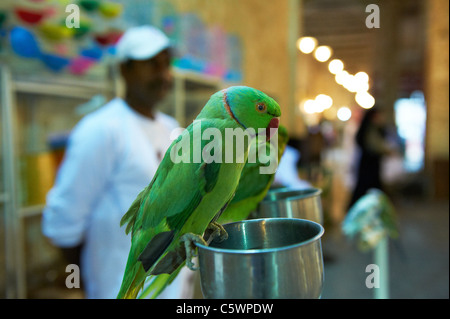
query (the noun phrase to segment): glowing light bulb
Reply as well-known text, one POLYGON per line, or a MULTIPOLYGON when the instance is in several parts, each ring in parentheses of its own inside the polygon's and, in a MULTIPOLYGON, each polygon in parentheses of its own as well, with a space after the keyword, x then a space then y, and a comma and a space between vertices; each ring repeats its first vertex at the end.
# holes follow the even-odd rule
POLYGON ((369 79, 369 77, 367 73, 365 72, 359 72, 354 75, 354 76, 357 80, 361 82, 368 83, 369 79))
POLYGON ((343 85, 345 83, 346 79, 350 74, 346 71, 344 70, 336 74, 335 79, 335 80, 338 84, 343 85))
POLYGON ((317 45, 317 40, 313 37, 303 37, 297 40, 297 46, 302 53, 308 54, 312 52, 313 52, 317 45))
POLYGON ((311 114, 315 113, 316 109, 316 102, 314 100, 308 99, 310 100, 305 101, 303 107, 305 112, 309 114, 311 114))
POLYGON ((369 84, 366 82, 356 81, 355 93, 356 92, 367 92, 369 89, 369 84))
POLYGON ((334 59, 329 63, 328 67, 329 71, 333 74, 337 74, 342 71, 343 71, 344 65, 342 61, 338 59, 334 59))
POLYGON ((355 101, 362 107, 366 109, 372 108, 375 104, 375 100, 374 97, 367 92, 358 92, 355 96, 355 101))
POLYGON ((350 109, 348 107, 344 106, 338 109, 337 114, 338 119, 344 122, 349 120, 351 117, 352 113, 350 109))
POLYGON ((320 46, 315 50, 314 54, 315 58, 320 62, 324 62, 328 60, 331 56, 332 55, 332 51, 330 47, 328 46, 320 46))
POLYGON ((318 106, 320 107, 320 111, 322 111, 331 107, 333 103, 333 99, 329 96, 324 94, 320 94, 316 96, 315 100, 318 106))
POLYGON ((354 93, 355 91, 356 93, 357 83, 357 82, 354 76, 349 74, 349 75, 345 77, 344 82, 342 85, 349 91, 354 93))

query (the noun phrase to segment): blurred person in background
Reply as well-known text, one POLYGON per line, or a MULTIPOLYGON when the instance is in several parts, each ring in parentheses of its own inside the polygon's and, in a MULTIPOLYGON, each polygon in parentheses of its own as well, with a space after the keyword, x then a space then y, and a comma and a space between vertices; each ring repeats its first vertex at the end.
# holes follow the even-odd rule
POLYGON ((389 145, 386 138, 387 132, 386 117, 383 111, 376 106, 366 111, 362 119, 356 135, 356 144, 360 152, 356 178, 356 184, 350 201, 348 207, 349 208, 361 197, 366 194, 367 191, 372 188, 383 190, 381 178, 381 166, 382 160, 385 155, 391 154, 392 150, 389 145))
MULTIPOLYGON (((115 98, 99 109, 84 117, 76 126, 71 134, 63 162, 58 172, 55 184, 47 196, 47 202, 43 214, 42 228, 44 235, 51 239, 54 245, 61 247, 69 262, 79 264, 86 298, 115 298, 120 288, 131 243, 130 235, 126 236, 124 227, 120 228, 120 221, 140 191, 149 184, 161 160, 171 143, 170 136, 171 131, 179 127, 175 119, 156 110, 156 104, 166 96, 172 85, 170 41, 160 30, 150 26, 141 26, 127 30, 117 44, 117 55, 120 62, 120 71, 126 85, 125 99, 115 98)), ((184 268, 176 280, 162 293, 161 298, 193 298, 193 272, 184 268)))
POLYGON ((298 190, 312 188, 312 185, 307 181, 301 179, 299 175, 298 168, 298 163, 301 156, 300 152, 294 147, 287 144, 282 157, 280 160, 274 179, 274 185, 282 187, 286 187, 298 189, 298 190))

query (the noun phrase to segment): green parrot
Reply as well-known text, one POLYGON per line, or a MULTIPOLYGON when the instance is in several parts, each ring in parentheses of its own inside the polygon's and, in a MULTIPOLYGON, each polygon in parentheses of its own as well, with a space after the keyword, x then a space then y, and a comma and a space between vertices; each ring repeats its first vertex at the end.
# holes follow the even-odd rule
MULTIPOLYGON (((261 174, 260 167, 268 166, 268 163, 261 163, 258 159, 256 162, 252 163, 248 161, 245 165, 241 175, 237 189, 234 197, 217 221, 220 224, 239 221, 247 219, 250 213, 256 210, 258 204, 266 195, 271 186, 275 176, 275 172, 272 174, 261 174)), ((266 154, 269 154, 277 156, 277 163, 279 163, 289 139, 287 130, 284 126, 280 125, 278 131, 278 141, 277 150, 274 152, 270 152, 269 148, 275 148, 274 144, 272 140, 266 141, 266 154)), ((250 147, 257 147, 258 143, 253 143, 250 147)))
MULTIPOLYGON (((269 174, 261 174, 260 168, 268 165, 275 159, 271 158, 265 163, 261 163, 258 156, 254 163, 247 161, 242 171, 238 186, 234 197, 218 219, 217 222, 221 224, 243 220, 247 218, 250 213, 256 209, 258 204, 265 196, 270 188, 274 179, 275 173, 269 174)), ((279 162, 289 139, 287 130, 284 126, 280 125, 277 132, 278 138, 277 151, 272 139, 259 145, 256 138, 250 147, 255 149, 259 147, 266 148, 266 154, 275 155, 279 162), (268 149, 271 148, 272 152, 268 149)), ((158 295, 177 277, 178 272, 169 275, 162 274, 154 278, 149 278, 149 284, 139 296, 139 298, 147 298, 151 293, 153 298, 158 295)), ((204 239, 210 238, 210 235, 205 232, 204 239)))
POLYGON ((236 149, 230 162, 228 143, 237 138, 226 133, 230 130, 245 130, 255 133, 249 135, 252 140, 263 128, 268 140, 278 126, 281 113, 278 103, 262 92, 252 88, 243 86, 234 86, 213 94, 195 120, 169 147, 151 182, 137 197, 121 220, 121 226, 127 224, 125 233, 131 232, 131 246, 121 287, 117 298, 136 298, 147 277, 151 276, 156 288, 153 297, 157 296, 176 276, 185 264, 191 269, 196 270, 191 260, 195 250, 195 242, 207 244, 202 236, 207 228, 215 229, 211 238, 219 236, 223 239, 228 235, 215 221, 234 195, 244 166, 246 161, 251 140, 244 139, 242 150, 236 149), (208 134, 209 140, 203 138, 208 134))

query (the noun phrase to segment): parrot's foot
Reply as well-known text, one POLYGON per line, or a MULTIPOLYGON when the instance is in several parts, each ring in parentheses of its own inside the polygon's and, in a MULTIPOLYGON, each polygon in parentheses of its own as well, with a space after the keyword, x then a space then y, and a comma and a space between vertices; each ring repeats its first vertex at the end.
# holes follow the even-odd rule
POLYGON ((208 245, 214 240, 219 239, 216 241, 221 242, 228 238, 228 234, 222 225, 221 225, 216 222, 211 222, 208 226, 205 232, 205 237, 208 237, 207 241, 206 241, 208 245))
POLYGON ((181 236, 180 240, 184 242, 186 254, 186 264, 189 269, 194 271, 198 270, 198 267, 195 267, 194 263, 192 262, 192 258, 197 256, 195 252, 196 247, 194 243, 198 243, 207 246, 208 244, 201 236, 191 233, 187 233, 182 236, 181 236))

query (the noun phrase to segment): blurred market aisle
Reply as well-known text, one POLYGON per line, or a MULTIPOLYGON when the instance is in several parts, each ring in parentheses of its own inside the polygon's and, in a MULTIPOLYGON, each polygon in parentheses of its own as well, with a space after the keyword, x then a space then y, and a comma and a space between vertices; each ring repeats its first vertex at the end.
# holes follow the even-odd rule
MULTIPOLYGON (((389 246, 390 256, 390 298, 394 299, 399 298, 416 298, 420 299, 437 298, 449 298, 449 201, 429 202, 424 200, 410 199, 395 199, 398 217, 400 234, 399 240, 391 241, 389 246)), ((362 253, 343 236, 339 224, 335 226, 327 229, 327 236, 323 243, 324 250, 334 257, 329 261, 325 261, 325 281, 322 299, 333 299, 348 298, 352 299, 365 298, 373 298, 373 291, 365 286, 365 280, 368 275, 365 271, 367 265, 374 263, 373 252, 362 253)))

